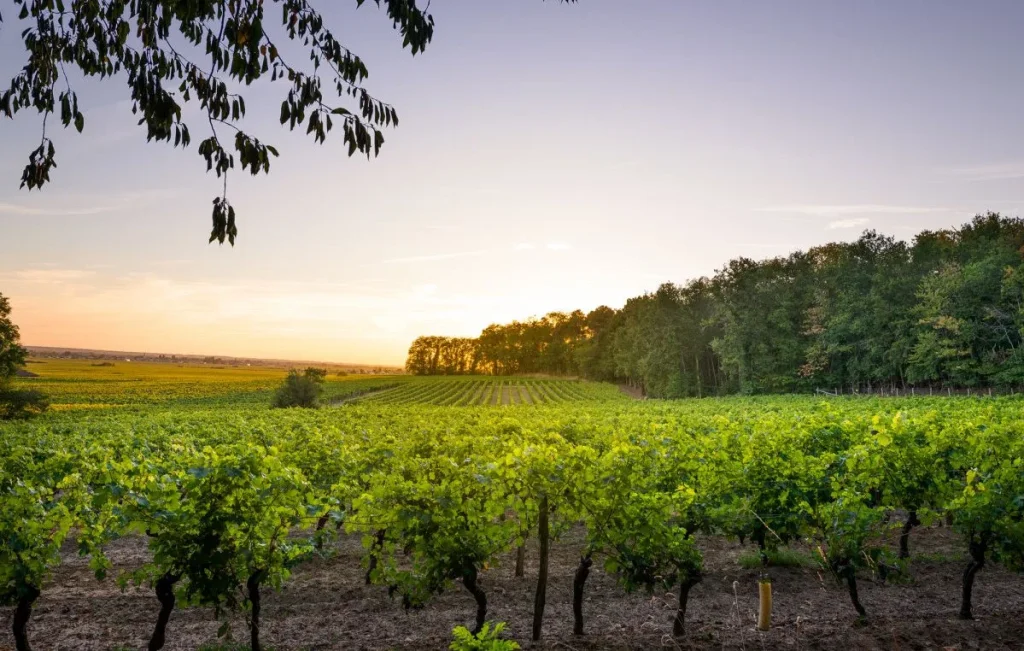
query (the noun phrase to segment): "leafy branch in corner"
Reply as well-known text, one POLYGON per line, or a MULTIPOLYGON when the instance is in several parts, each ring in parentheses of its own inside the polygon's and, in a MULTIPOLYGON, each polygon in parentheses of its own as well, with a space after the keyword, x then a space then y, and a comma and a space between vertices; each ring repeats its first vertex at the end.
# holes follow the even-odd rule
MULTIPOLYGON (((182 105, 195 100, 204 112, 210 135, 199 143, 198 153, 223 183, 222 193, 213 200, 213 226, 209 240, 234 244, 237 233, 234 210, 227 197, 227 176, 237 166, 253 175, 269 173, 271 160, 279 151, 239 127, 247 108, 240 90, 263 78, 287 86, 279 118, 291 131, 302 126, 320 144, 338 123, 350 157, 359 152, 369 157, 378 155, 385 140, 380 129, 398 125, 398 115, 392 106, 372 96, 363 85, 369 73, 364 61, 340 42, 326 26, 320 13, 304 0, 13 0, 19 21, 26 25, 21 34, 27 53, 26 64, 0 95, 0 114, 13 118, 20 110, 33 109, 42 116, 41 140, 23 171, 21 186, 31 190, 46 185, 56 164, 56 149, 46 130, 49 115, 59 112, 62 125, 82 132, 86 121, 64 66, 76 69, 86 77, 126 78, 134 113, 147 133, 147 141, 164 141, 183 148, 191 143, 191 130, 182 117, 182 105), (286 48, 305 50, 309 63, 305 68, 288 64, 280 51, 286 48), (275 28, 267 13, 272 3, 279 9, 280 25, 275 28), (234 131, 234 139, 223 139, 221 127, 234 131)), ((373 0, 381 6, 413 55, 421 53, 433 37, 434 22, 427 9, 418 9, 415 0, 373 0)))

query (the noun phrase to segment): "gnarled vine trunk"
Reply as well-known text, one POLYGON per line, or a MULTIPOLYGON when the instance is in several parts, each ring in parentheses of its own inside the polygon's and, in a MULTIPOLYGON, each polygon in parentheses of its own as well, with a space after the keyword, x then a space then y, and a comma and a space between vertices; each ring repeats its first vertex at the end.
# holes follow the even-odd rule
MULTIPOLYGON (((325 513, 319 517, 316 523, 315 530, 316 534, 319 534, 325 527, 329 521, 330 513, 325 513)), ((323 549, 323 538, 317 535, 315 543, 317 549, 323 549)))
POLYGON ((516 553, 515 572, 515 577, 524 577, 525 553, 525 544, 522 544, 517 547, 516 553))
POLYGON ((987 537, 982 537, 981 541, 970 541, 969 548, 971 559, 964 571, 962 582, 962 600, 959 615, 960 619, 969 620, 973 619, 972 606, 972 594, 975 575, 984 567, 987 548, 987 537))
POLYGON ((845 580, 850 598, 853 605, 860 618, 866 618, 866 611, 859 599, 859 595, 856 580, 856 569, 854 565, 845 559, 836 560, 830 561, 830 566, 835 576, 839 580, 845 580))
POLYGON ((689 591, 703 579, 700 574, 686 576, 681 582, 678 607, 674 618, 673 627, 673 635, 678 638, 683 636, 685 631, 685 617, 687 608, 689 591))
POLYGON ((903 525, 899 541, 899 552, 898 556, 901 560, 909 558, 909 537, 912 529, 920 524, 916 510, 911 510, 908 515, 907 521, 903 525))
POLYGON ((155 628, 148 645, 148 651, 159 651, 165 645, 165 633, 169 618, 175 606, 174 585, 180 580, 180 576, 167 571, 155 584, 156 595, 161 607, 155 628))
POLYGON ((860 601, 856 581, 856 573, 851 567, 846 573, 846 580, 849 594, 853 605, 858 614, 862 619, 867 617, 866 611, 860 601))
POLYGON ((589 553, 581 558, 574 577, 573 590, 574 635, 584 635, 584 622, 582 609, 584 588, 592 565, 592 561, 591 554, 589 553))
POLYGON ((470 565, 464 572, 463 577, 463 584, 476 600, 477 606, 475 625, 473 632, 475 634, 479 633, 485 623, 487 610, 487 601, 485 592, 478 586, 478 572, 475 566, 470 565))
POLYGON ((16 651, 31 651, 27 633, 27 625, 30 619, 33 605, 35 601, 40 595, 40 591, 33 586, 29 586, 24 594, 17 603, 13 619, 12 630, 15 639, 16 651))
POLYGON ((539 506, 539 524, 538 531, 540 547, 539 554, 539 567, 537 587, 535 598, 532 634, 532 640, 537 641, 541 639, 543 616, 546 600, 546 592, 548 577, 549 553, 549 505, 547 495, 541 498, 539 506))
POLYGON ((261 622, 260 623, 261 605, 260 585, 264 578, 265 572, 261 570, 257 570, 248 577, 246 585, 251 608, 250 619, 250 643, 251 651, 261 651, 261 647, 259 637, 261 622))

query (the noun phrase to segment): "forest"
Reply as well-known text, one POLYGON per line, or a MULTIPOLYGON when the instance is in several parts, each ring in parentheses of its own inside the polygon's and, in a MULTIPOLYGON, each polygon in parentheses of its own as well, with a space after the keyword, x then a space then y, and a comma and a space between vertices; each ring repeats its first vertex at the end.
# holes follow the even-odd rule
POLYGON ((741 257, 728 262, 711 277, 702 277, 681 285, 666 283, 653 292, 629 299, 620 310, 602 306, 587 313, 579 310, 486 327, 476 339, 435 336, 418 337, 410 347, 405 370, 418 375, 490 374, 494 375, 555 374, 631 384, 652 398, 814 391, 869 391, 884 388, 1014 388, 1024 383, 1024 352, 1021 348, 1024 325, 1024 220, 987 212, 958 228, 921 232, 909 243, 869 230, 854 242, 828 244, 761 261, 741 257))

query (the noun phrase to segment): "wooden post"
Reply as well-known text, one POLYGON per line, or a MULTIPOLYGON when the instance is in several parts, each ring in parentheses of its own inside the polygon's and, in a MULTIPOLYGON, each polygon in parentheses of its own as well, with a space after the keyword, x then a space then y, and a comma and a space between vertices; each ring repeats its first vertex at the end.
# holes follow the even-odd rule
POLYGON ((759 610, 757 622, 757 628, 761 631, 768 631, 771 626, 772 598, 771 581, 767 576, 763 576, 759 581, 759 610))

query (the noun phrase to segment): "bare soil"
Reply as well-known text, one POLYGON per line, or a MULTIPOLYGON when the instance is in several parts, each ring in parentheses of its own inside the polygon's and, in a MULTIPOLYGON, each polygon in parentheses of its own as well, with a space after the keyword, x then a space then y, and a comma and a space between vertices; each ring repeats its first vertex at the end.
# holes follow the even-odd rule
MULTIPOLYGON (((845 590, 815 568, 771 568, 775 604, 772 630, 762 633, 755 631, 758 570, 741 570, 739 555, 752 549, 717 537, 699 541, 705 556, 705 579, 691 591, 685 639, 676 641, 670 636, 677 592, 626 594, 596 564, 586 587, 585 615, 588 635, 572 636, 571 590, 583 535, 574 529, 553 547, 543 642, 532 646, 529 641, 537 561, 535 546, 528 549, 525 578, 514 578, 514 556, 481 574, 481 586, 488 592, 489 620, 508 622, 507 633, 526 648, 599 651, 646 649, 934 649, 938 650, 1024 649, 1024 577, 992 564, 979 573, 975 587, 975 621, 957 620, 963 564, 960 539, 947 528, 933 527, 913 531, 911 577, 884 585, 862 578, 859 582, 861 599, 870 614, 867 623, 858 623, 845 590)), ((407 612, 379 586, 364 586, 359 538, 347 537, 339 543, 336 555, 299 567, 281 591, 264 596, 263 640, 276 649, 340 650, 447 649, 452 626, 471 623, 475 606, 470 594, 456 585, 421 610, 407 612)), ((36 605, 29 630, 36 650, 101 650, 145 648, 159 608, 152 590, 130 588, 122 592, 113 580, 98 583, 71 546, 36 605)), ((218 625, 209 609, 181 608, 172 613, 166 649, 193 649, 216 640, 218 625)), ((111 575, 137 567, 148 558, 145 540, 132 537, 116 542, 110 551, 115 568, 111 575)), ((10 607, 0 609, 0 650, 13 649, 10 607)), ((247 640, 244 618, 231 618, 234 640, 247 640)))
POLYGON ((525 386, 516 386, 519 393, 519 399, 522 404, 533 404, 533 399, 528 390, 525 386))
POLYGON ((637 387, 633 387, 626 384, 619 384, 618 386, 621 391, 634 399, 638 400, 643 399, 644 395, 642 390, 637 387))

